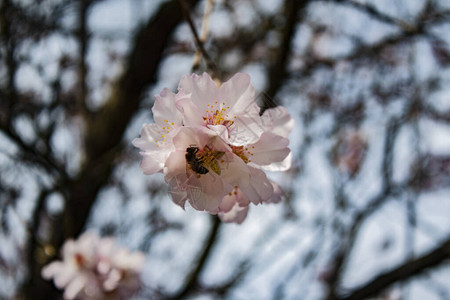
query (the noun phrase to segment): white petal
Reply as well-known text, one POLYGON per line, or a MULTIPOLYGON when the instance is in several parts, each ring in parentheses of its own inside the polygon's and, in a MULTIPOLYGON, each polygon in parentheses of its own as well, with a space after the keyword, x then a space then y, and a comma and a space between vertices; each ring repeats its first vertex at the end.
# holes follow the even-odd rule
POLYGON ((261 165, 269 165, 273 163, 281 162, 289 155, 290 151, 288 147, 289 141, 288 139, 278 135, 268 132, 264 132, 261 137, 257 142, 252 145, 248 146, 253 155, 251 157, 251 161, 256 164, 261 165))
POLYGON ((237 204, 235 204, 230 211, 226 212, 219 212, 218 215, 223 222, 228 223, 235 223, 240 224, 244 221, 247 216, 249 208, 248 206, 242 207, 237 204))
POLYGON ((263 169, 269 171, 285 171, 290 169, 292 164, 292 152, 290 152, 283 161, 277 163, 273 163, 269 165, 266 165, 260 167, 263 169))
POLYGON ((235 155, 231 153, 226 153, 223 158, 224 162, 219 164, 221 171, 220 175, 223 180, 232 186, 236 186, 243 187, 248 186, 250 178, 250 172, 247 166, 242 159, 235 155))
POLYGON ((236 146, 245 145, 257 142, 264 131, 264 128, 261 122, 260 118, 258 114, 246 114, 244 115, 239 115, 234 119, 234 124, 230 128, 229 133, 230 137, 229 139, 231 144, 236 146))
POLYGON ((249 186, 240 188, 242 191, 249 200, 254 204, 258 204, 272 197, 273 193, 273 187, 271 183, 268 179, 266 175, 262 170, 249 166, 248 165, 250 172, 251 170, 250 182, 249 186))
POLYGON ((160 135, 164 135, 164 132, 162 132, 162 128, 155 124, 144 124, 141 130, 140 138, 135 138, 132 142, 133 145, 145 151, 154 151, 158 150, 164 143, 165 138, 160 135))
POLYGON ((287 109, 281 106, 276 107, 267 109, 262 116, 262 118, 265 128, 271 132, 279 135, 286 138, 288 137, 294 126, 294 119, 290 115, 287 109))
POLYGON ((171 179, 181 174, 185 174, 187 169, 185 154, 185 150, 181 150, 179 151, 175 151, 170 154, 167 159, 165 163, 164 170, 164 174, 166 182, 168 183, 172 180, 171 179))
POLYGON ((280 186, 276 183, 274 181, 270 180, 271 183, 273 187, 273 193, 271 198, 264 200, 264 202, 271 203, 280 203, 284 195, 284 193, 280 186))
POLYGON ((144 152, 140 152, 143 157, 141 162, 140 167, 144 173, 144 174, 149 175, 162 171, 165 163, 171 152, 166 149, 161 151, 144 152))
POLYGON ((183 93, 179 93, 176 95, 169 90, 170 89, 165 88, 160 94, 160 96, 156 96, 156 100, 152 109, 154 119, 157 124, 164 126, 168 125, 171 126, 181 126, 182 116, 181 112, 177 109, 176 105, 176 101, 183 99, 188 99, 188 96, 183 93))
POLYGON ((63 263, 58 261, 55 261, 44 267, 41 272, 41 276, 45 279, 49 279, 55 276, 63 271, 63 267, 64 267, 63 263))
POLYGON ((54 275, 54 282, 57 287, 62 288, 68 285, 73 279, 79 271, 74 265, 70 264, 64 264, 61 269, 59 273, 54 275))
POLYGON ((178 109, 182 112, 183 120, 183 124, 186 126, 200 126, 204 125, 203 114, 203 112, 192 102, 190 98, 184 98, 176 102, 176 104, 178 109))
POLYGON ((205 127, 182 127, 173 138, 173 144, 177 150, 185 151, 187 147, 192 146, 196 146, 202 148, 210 142, 211 137, 216 136, 216 133, 209 129, 205 127))
POLYGON ((224 141, 228 141, 229 137, 228 135, 228 131, 227 127, 226 127, 222 125, 208 125, 207 128, 213 131, 219 137, 224 141))
POLYGON ((236 115, 245 111, 248 111, 248 108, 254 104, 255 104, 254 97, 255 93, 253 87, 250 82, 250 76, 246 74, 242 73, 237 73, 230 79, 227 82, 223 83, 219 89, 219 101, 224 102, 226 106, 230 106, 230 113, 236 115))
POLYGON ((188 181, 187 186, 189 202, 194 209, 207 211, 208 212, 214 214, 218 212, 220 203, 224 196, 228 193, 225 189, 222 181, 219 176, 212 172, 208 173, 199 177, 198 179, 195 175, 190 177, 188 181))
POLYGON ((238 205, 242 207, 249 206, 250 202, 247 198, 242 192, 239 188, 234 188, 233 191, 224 197, 219 207, 220 212, 221 212, 225 213, 229 211, 234 207, 232 206, 238 205))
POLYGON ((75 298, 85 286, 87 279, 86 277, 80 274, 80 275, 76 277, 70 282, 65 289, 64 296, 64 298, 70 300, 75 298))
POLYGON ((216 84, 207 73, 203 73, 201 76, 194 74, 190 75, 192 76, 187 75, 182 78, 179 84, 179 89, 185 93, 190 95, 192 101, 202 112, 206 112, 208 108, 207 104, 211 104, 213 102, 218 100, 218 88, 216 84))

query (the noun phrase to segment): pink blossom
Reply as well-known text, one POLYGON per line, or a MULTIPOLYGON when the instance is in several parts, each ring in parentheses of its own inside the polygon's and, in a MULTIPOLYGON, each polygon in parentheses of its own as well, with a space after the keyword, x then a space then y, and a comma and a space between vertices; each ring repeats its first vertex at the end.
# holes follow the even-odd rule
POLYGON ((290 152, 288 136, 293 127, 293 120, 285 108, 279 107, 268 109, 260 116, 260 109, 255 101, 255 93, 247 74, 238 73, 221 85, 216 84, 206 72, 201 75, 185 75, 180 81, 178 94, 174 94, 167 90, 163 91, 157 99, 153 108, 155 123, 143 126, 140 138, 134 140, 133 144, 143 150, 141 168, 145 174, 164 173, 164 179, 169 184, 173 201, 184 209, 187 201, 194 209, 206 211, 212 214, 218 214, 223 221, 241 223, 246 217, 249 205, 280 201, 282 193, 278 185, 267 178, 264 170, 275 171, 284 171, 290 168, 292 157, 290 152))
POLYGON ((132 253, 126 249, 115 245, 114 239, 110 238, 100 238, 93 233, 87 232, 82 235, 78 240, 69 240, 64 243, 62 250, 62 261, 55 261, 46 266, 42 271, 42 275, 45 279, 49 279, 53 278, 55 284, 59 289, 64 289, 64 299, 127 299, 137 291, 140 287, 139 276, 144 259, 144 255, 140 252, 132 253))
POLYGON ((192 126, 205 126, 212 130, 222 131, 226 129, 228 135, 227 140, 230 144, 237 145, 242 145, 243 142, 248 143, 256 142, 263 132, 264 128, 262 121, 259 115, 260 108, 255 101, 255 93, 253 87, 250 82, 250 78, 247 74, 239 73, 235 74, 232 78, 218 87, 207 73, 203 73, 201 76, 194 74, 190 76, 187 75, 182 78, 179 85, 179 90, 189 95, 189 99, 185 99, 178 101, 178 105, 182 109, 184 118, 185 125, 192 126))

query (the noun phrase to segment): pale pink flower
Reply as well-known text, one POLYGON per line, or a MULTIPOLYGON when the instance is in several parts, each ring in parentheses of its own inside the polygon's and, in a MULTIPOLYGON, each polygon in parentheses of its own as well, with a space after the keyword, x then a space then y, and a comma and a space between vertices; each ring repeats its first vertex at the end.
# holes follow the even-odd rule
POLYGON ((237 145, 248 143, 256 142, 264 131, 264 127, 259 113, 260 109, 255 100, 255 93, 250 81, 250 77, 246 74, 240 73, 235 74, 233 77, 218 87, 207 73, 203 73, 201 76, 194 74, 190 76, 187 75, 182 78, 179 85, 179 90, 189 95, 189 99, 185 98, 176 103, 183 112, 183 121, 186 126, 205 126, 212 130, 222 132, 226 130, 227 134, 225 137, 230 144, 237 145))
POLYGON ((226 82, 218 86, 206 72, 201 75, 185 75, 180 81, 178 94, 174 94, 166 90, 158 97, 153 108, 156 123, 143 126, 140 138, 134 140, 133 144, 143 150, 141 167, 145 174, 163 172, 165 180, 170 186, 172 198, 175 203, 184 208, 186 201, 195 209, 217 214, 226 222, 242 222, 246 217, 250 203, 257 205, 266 202, 280 202, 282 193, 280 187, 269 179, 263 170, 282 171, 290 169, 292 157, 290 152, 288 136, 295 123, 286 109, 281 107, 267 109, 262 116, 259 115, 260 109, 255 101, 255 93, 248 75, 239 73, 226 82))
POLYGON ((64 299, 127 299, 137 291, 140 287, 139 276, 144 259, 144 255, 140 252, 132 253, 125 248, 116 246, 113 238, 100 238, 94 234, 89 232, 84 234, 77 240, 69 240, 64 243, 62 250, 62 261, 55 261, 46 266, 42 271, 42 275, 45 279, 49 279, 53 278, 56 286, 61 289, 64 289, 64 299))

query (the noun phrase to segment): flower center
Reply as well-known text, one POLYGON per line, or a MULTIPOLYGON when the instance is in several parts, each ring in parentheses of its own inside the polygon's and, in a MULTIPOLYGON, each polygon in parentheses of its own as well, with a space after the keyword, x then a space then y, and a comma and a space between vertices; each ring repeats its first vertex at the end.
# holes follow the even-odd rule
MULTIPOLYGON (((225 102, 220 103, 216 100, 214 104, 207 104, 207 108, 206 112, 205 117, 203 117, 205 124, 206 125, 223 125, 227 127, 231 126, 234 122, 234 121, 229 119, 232 118, 227 114, 227 110, 229 110, 231 106, 225 106, 225 102)), ((236 116, 232 117, 236 119, 236 116)))
POLYGON ((76 265, 79 267, 83 267, 85 265, 86 261, 82 254, 78 253, 77 252, 74 256, 76 265))

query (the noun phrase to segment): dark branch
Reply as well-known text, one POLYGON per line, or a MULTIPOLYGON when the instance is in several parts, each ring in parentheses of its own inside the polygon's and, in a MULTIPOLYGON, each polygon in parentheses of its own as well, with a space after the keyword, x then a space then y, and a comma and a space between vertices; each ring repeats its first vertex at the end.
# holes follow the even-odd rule
POLYGON ((336 300, 360 300, 375 296, 394 283, 402 282, 420 274, 428 269, 438 266, 450 258, 450 236, 449 238, 433 250, 417 259, 411 260, 397 267, 392 270, 378 276, 373 280, 351 292, 349 295, 342 297, 337 297, 336 300))
POLYGON ((211 216, 212 222, 212 226, 209 235, 205 241, 203 250, 200 256, 197 261, 195 266, 184 282, 186 282, 184 286, 179 293, 172 297, 169 298, 173 300, 180 299, 185 299, 187 295, 195 291, 199 286, 199 277, 207 262, 210 256, 215 242, 217 238, 221 223, 220 219, 216 216, 211 216))
POLYGON ((307 0, 299 1, 301 0, 285 0, 284 5, 284 10, 286 21, 286 25, 283 29, 282 40, 275 59, 269 68, 268 77, 269 86, 264 94, 264 102, 261 111, 261 115, 266 109, 277 106, 277 102, 274 98, 282 85, 287 73, 288 60, 291 53, 292 43, 295 33, 295 28, 300 15, 309 1, 307 0))

